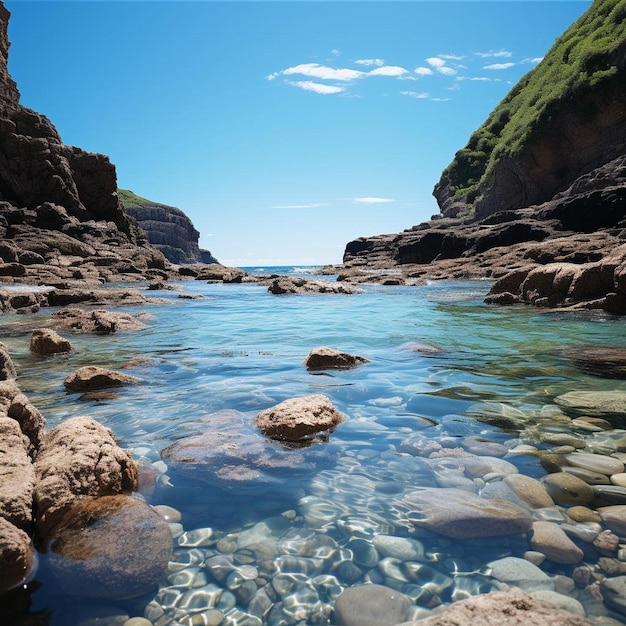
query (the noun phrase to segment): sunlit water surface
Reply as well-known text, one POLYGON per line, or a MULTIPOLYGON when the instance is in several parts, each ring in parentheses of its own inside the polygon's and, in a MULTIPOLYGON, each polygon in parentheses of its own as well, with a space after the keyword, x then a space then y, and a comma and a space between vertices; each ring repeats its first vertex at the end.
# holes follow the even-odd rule
MULTIPOLYGON (((489 282, 437 282, 421 287, 365 286, 362 294, 274 296, 257 284, 226 285, 189 281, 179 284, 184 293, 203 297, 181 300, 178 291, 149 291, 146 295, 166 298, 168 304, 122 309, 132 314, 147 310, 152 317, 143 331, 102 336, 68 334, 74 350, 68 355, 45 358, 30 355, 28 344, 34 319, 46 320, 49 310, 33 316, 4 316, 2 341, 8 345, 19 370, 19 386, 46 417, 48 428, 71 416, 88 413, 113 430, 119 443, 164 473, 148 502, 173 506, 183 514, 176 559, 191 562, 188 579, 203 574, 195 585, 180 578, 163 582, 164 589, 144 614, 156 624, 211 623, 221 609, 225 624, 282 624, 333 623, 332 604, 341 588, 369 581, 393 585, 392 563, 353 570, 339 562, 353 560, 358 541, 372 542, 378 534, 420 538, 433 568, 429 585, 440 575, 453 582, 439 585, 434 605, 491 589, 479 572, 488 561, 507 555, 521 556, 527 547, 507 539, 458 542, 418 531, 407 520, 401 494, 416 487, 434 485, 415 457, 398 452, 399 445, 417 431, 450 447, 465 437, 476 437, 514 447, 520 433, 502 430, 474 419, 479 413, 512 406, 531 416, 551 411, 555 396, 573 390, 626 389, 626 382, 588 376, 576 369, 565 352, 573 346, 626 346, 625 320, 598 313, 545 312, 526 308, 495 308, 482 304, 489 282), (251 430, 255 414, 284 400, 315 393, 325 393, 347 417, 326 442, 336 461, 311 473, 289 475, 270 485, 229 491, 170 472, 160 459, 160 451, 181 438, 203 432, 211 415, 224 410, 240 411, 251 430), (290 524, 285 534, 303 541, 321 535, 332 538, 335 551, 332 562, 313 572, 290 572, 287 560, 274 556, 273 574, 261 575, 264 567, 248 549, 235 562, 258 570, 257 588, 278 572, 295 577, 281 600, 280 592, 271 600, 283 608, 252 615, 248 600, 238 587, 211 577, 202 563, 219 552, 215 542, 236 537, 261 522, 282 516, 290 524), (121 369, 141 378, 143 383, 117 390, 113 396, 96 398, 65 393, 63 379, 81 366, 90 364, 121 369), (310 349, 325 345, 366 357, 371 363, 352 370, 309 373, 302 363, 310 349), (197 529, 212 537, 198 554, 186 555, 180 535, 197 529), (203 585, 214 591, 206 607, 184 593, 203 585)), ((48 614, 51 624, 83 624, 85 616, 71 609, 80 602, 46 594, 46 580, 32 597, 31 614, 48 614)), ((505 458, 526 474, 539 478, 547 473, 535 456, 508 454, 505 458)), ((405 590, 426 613, 429 605, 415 580, 405 590)), ((129 615, 141 615, 150 597, 125 607, 129 615)), ((571 566, 543 565, 549 573, 571 575, 571 566)), ((294 547, 282 551, 298 555, 294 547)))

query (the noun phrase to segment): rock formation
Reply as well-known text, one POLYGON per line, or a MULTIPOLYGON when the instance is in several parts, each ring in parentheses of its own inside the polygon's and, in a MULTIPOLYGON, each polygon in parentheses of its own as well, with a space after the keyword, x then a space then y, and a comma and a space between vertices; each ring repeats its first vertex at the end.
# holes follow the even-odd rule
POLYGON ((50 282, 58 282, 63 278, 100 281, 108 280, 112 274, 142 273, 165 268, 165 258, 151 246, 136 222, 125 213, 118 197, 115 168, 106 156, 87 152, 64 144, 52 123, 44 116, 19 104, 20 94, 8 71, 7 64, 9 44, 7 33, 9 13, 0 2, 0 235, 2 239, 0 246, 0 274, 19 277, 23 280, 42 280, 38 276, 47 272, 50 282))
POLYGON ((196 230, 188 216, 181 209, 152 201, 141 197, 128 190, 119 190, 118 194, 126 211, 135 218, 146 234, 149 242, 164 254, 167 259, 176 264, 186 264, 203 263, 212 264, 218 262, 209 251, 199 249, 198 243, 200 233, 196 230))
MULTIPOLYGON (((604 276, 602 289, 591 294, 556 288, 533 298, 513 288, 505 290, 511 295, 490 300, 499 304, 521 302, 544 305, 603 308, 616 313, 626 313, 626 297, 619 267, 626 258, 626 252, 615 249, 626 242, 626 25, 624 4, 613 0, 596 0, 585 14, 557 40, 542 62, 513 88, 445 170, 434 191, 442 214, 400 233, 360 238, 346 244, 343 273, 347 280, 359 280, 358 268, 401 268, 404 278, 501 277, 517 269, 541 275, 540 267, 555 263, 576 264, 581 275, 588 272, 587 281, 593 283, 599 264, 609 257, 614 271, 604 276)), ((500 286, 494 296, 505 292, 500 286)))

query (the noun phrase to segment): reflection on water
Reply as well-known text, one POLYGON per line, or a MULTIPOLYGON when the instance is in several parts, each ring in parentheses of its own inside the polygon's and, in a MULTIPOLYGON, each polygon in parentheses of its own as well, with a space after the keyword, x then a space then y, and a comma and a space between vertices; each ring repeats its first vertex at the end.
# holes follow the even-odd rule
MULTIPOLYGON (((33 587, 31 618, 66 626, 85 623, 93 614, 112 625, 114 615, 142 616, 153 624, 334 624, 334 601, 344 588, 373 581, 400 591, 410 599, 414 618, 426 615, 436 607, 502 586, 503 578, 493 578, 500 559, 524 557, 531 547, 523 535, 454 539, 421 527, 410 494, 422 488, 464 490, 475 493, 515 471, 538 479, 562 463, 556 456, 578 449, 606 454, 626 450, 626 434, 585 428, 562 413, 554 398, 572 391, 626 390, 626 381, 586 375, 575 367, 566 352, 573 347, 626 346, 625 321, 596 313, 558 313, 487 307, 482 302, 488 283, 450 282, 412 288, 369 286, 359 295, 272 296, 256 284, 214 285, 186 281, 183 289, 199 299, 179 299, 176 292, 157 293, 171 304, 149 307, 153 318, 146 329, 134 333, 103 336, 70 336, 73 352, 47 359, 29 353, 29 330, 47 317, 5 316, 1 340, 8 345, 18 368, 20 387, 45 416, 49 427, 70 416, 88 413, 113 430, 117 438, 156 478, 155 486, 144 493, 149 503, 171 512, 176 547, 169 578, 154 596, 121 603, 58 598, 43 569, 33 587), (198 435, 215 426, 215 415, 230 411, 251 433, 255 414, 290 397, 324 392, 348 418, 331 436, 332 462, 311 465, 311 471, 284 472, 269 483, 246 485, 186 474, 160 457, 162 450, 185 437, 198 435), (77 368, 89 364, 126 370, 143 380, 142 384, 94 396, 65 393, 62 380, 77 368), (312 347, 329 346, 366 357, 372 362, 353 370, 309 373, 301 363, 312 347), (470 454, 481 463, 459 462, 470 454)), ((607 614, 619 624, 626 620, 597 599, 598 552, 579 538, 590 528, 567 518, 565 505, 534 509, 533 518, 561 524, 586 553, 580 561, 570 564, 534 557, 547 578, 533 578, 535 586, 576 599, 590 617, 607 614), (590 571, 587 583, 580 583, 584 566, 590 571)), ((626 549, 609 554, 618 563, 626 559, 626 549)))

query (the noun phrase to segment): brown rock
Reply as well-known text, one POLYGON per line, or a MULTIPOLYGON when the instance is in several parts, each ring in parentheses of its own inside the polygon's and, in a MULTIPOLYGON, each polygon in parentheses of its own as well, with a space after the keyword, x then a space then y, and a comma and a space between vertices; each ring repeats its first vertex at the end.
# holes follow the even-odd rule
POLYGON ((597 509, 597 511, 601 517, 603 524, 622 537, 626 537, 626 505, 614 505, 612 506, 601 507, 597 509))
POLYGON ((132 492, 137 486, 137 467, 130 454, 118 447, 113 438, 112 432, 88 416, 78 416, 66 420, 44 435, 43 441, 35 463, 36 482, 35 495, 38 529, 44 541, 50 531, 76 500, 88 496, 101 496, 132 492))
POLYGON ((30 343, 30 350, 35 353, 41 355, 49 355, 59 353, 69 352, 71 348, 70 342, 62 337, 54 330, 46 328, 41 328, 33 330, 30 343))
POLYGON ((15 366, 6 345, 0 342, 0 380, 8 380, 15 379, 17 376, 15 366))
POLYGON ((495 592, 474 596, 446 607, 442 612, 437 615, 401 625, 405 626, 446 626, 526 626, 530 623, 534 626, 592 626, 592 622, 582 617, 558 608, 553 605, 535 598, 518 589, 505 592, 495 592))
POLYGON ((66 378, 64 381, 65 388, 69 391, 75 391, 80 392, 121 386, 123 385, 140 383, 140 379, 123 373, 95 366, 86 366, 81 368, 66 378))
POLYGON ((360 356, 338 351, 334 349, 326 347, 320 347, 312 350, 306 358, 304 363, 309 370, 336 369, 347 369, 355 367, 361 364, 368 363, 369 360, 360 356))
POLYGON ((31 540, 27 533, 16 527, 0 516, 0 573, 0 593, 3 593, 17 586, 30 578, 36 565, 31 540))
POLYGON ((167 522, 149 506, 129 496, 117 495, 85 499, 75 502, 56 527, 50 540, 48 563, 57 584, 67 594, 99 598, 118 599, 137 597, 155 589, 166 574, 172 550, 172 536, 167 522))
POLYGON ((577 477, 565 472, 558 472, 544 476, 542 481, 548 493, 554 501, 560 504, 579 505, 584 505, 590 503, 594 497, 593 489, 585 482, 577 477))
POLYGON ((273 279, 268 288, 269 292, 275 295, 313 293, 336 294, 349 294, 360 293, 359 289, 350 285, 324 280, 309 280, 302 278, 295 278, 282 276, 273 279))
POLYGON ((145 313, 135 315, 126 313, 112 312, 103 310, 87 311, 77 308, 67 308, 52 314, 53 323, 56 327, 83 333, 89 333, 108 334, 120 331, 135 331, 145 328, 145 322, 150 316, 145 313))
POLYGON ((290 399, 260 413, 255 417, 255 425, 266 435, 274 439, 286 441, 299 441, 309 439, 316 434, 326 431, 331 431, 347 417, 335 409, 327 396, 320 394, 290 399))
POLYGON ((33 496, 35 480, 35 475, 29 454, 29 441, 23 434, 18 423, 9 417, 0 417, 0 516, 18 528, 27 531, 31 529, 33 518, 33 496))
POLYGON ((531 548, 543 554, 549 559, 558 563, 569 564, 577 563, 584 557, 583 552, 565 533, 558 525, 551 522, 543 521, 534 521, 532 528, 532 535, 530 539, 531 548))

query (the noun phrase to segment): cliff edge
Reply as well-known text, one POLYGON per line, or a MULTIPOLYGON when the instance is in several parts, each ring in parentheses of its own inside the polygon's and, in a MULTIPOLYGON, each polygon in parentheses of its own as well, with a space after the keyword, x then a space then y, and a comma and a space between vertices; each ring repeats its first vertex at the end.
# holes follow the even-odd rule
POLYGON ((200 249, 198 243, 200 234, 194 226, 190 218, 179 208, 155 202, 139 196, 130 191, 119 189, 118 195, 127 213, 137 220, 138 224, 142 228, 151 244, 165 255, 168 260, 175 264, 218 263, 209 251, 200 249))

